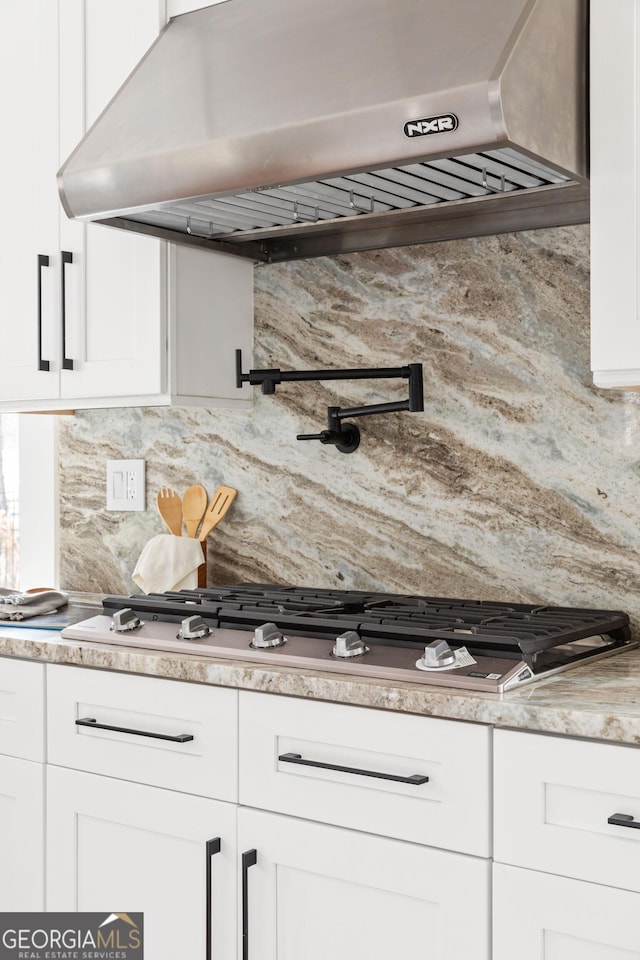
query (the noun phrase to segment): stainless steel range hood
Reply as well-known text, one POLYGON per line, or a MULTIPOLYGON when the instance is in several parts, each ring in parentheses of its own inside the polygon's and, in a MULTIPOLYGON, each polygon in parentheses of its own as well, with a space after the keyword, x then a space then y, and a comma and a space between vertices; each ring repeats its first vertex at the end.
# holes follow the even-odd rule
POLYGON ((588 221, 586 95, 587 0, 228 0, 173 19, 59 172, 59 190, 67 215, 269 261, 588 221))

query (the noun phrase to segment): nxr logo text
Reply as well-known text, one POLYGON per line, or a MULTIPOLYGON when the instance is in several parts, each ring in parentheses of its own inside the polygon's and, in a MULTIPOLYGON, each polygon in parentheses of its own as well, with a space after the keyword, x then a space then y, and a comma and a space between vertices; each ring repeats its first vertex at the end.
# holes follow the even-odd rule
POLYGON ((404 125, 404 132, 406 136, 410 138, 438 133, 454 131, 458 125, 458 119, 453 113, 439 116, 409 121, 404 125))

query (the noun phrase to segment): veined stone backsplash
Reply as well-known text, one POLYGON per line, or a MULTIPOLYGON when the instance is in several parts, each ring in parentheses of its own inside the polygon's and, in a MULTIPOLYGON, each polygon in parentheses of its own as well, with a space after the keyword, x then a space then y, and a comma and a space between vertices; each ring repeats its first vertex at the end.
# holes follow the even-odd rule
POLYGON ((80 412, 61 421, 61 584, 75 590, 126 593, 137 590, 130 576, 144 543, 164 528, 155 510, 156 491, 165 484, 182 491, 191 483, 202 482, 210 493, 222 482, 240 491, 231 511, 209 538, 209 583, 268 582, 627 609, 640 626, 640 558, 638 552, 640 509, 640 395, 594 389, 589 368, 589 228, 574 227, 357 254, 260 267, 256 271, 255 367, 293 369, 424 364, 425 411, 361 418, 362 443, 356 453, 344 456, 333 447, 295 441, 295 434, 323 429, 328 405, 350 406, 406 398, 406 380, 284 384, 273 397, 256 392, 252 410, 124 409, 80 412), (147 464, 147 512, 111 513, 105 511, 105 460, 143 457, 147 464))

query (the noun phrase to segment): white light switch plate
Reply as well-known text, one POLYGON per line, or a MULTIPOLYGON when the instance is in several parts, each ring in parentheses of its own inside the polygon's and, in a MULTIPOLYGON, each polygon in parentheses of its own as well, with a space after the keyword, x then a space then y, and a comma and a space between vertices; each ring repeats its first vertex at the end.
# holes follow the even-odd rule
POLYGON ((107 511, 145 511, 145 460, 114 460, 107 462, 107 511))

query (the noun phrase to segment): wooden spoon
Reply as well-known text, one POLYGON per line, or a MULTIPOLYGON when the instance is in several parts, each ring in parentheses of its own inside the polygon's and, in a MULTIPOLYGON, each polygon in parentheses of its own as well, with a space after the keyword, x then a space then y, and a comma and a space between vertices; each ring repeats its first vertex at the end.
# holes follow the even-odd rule
POLYGON ((199 537, 199 541, 204 541, 211 530, 218 524, 228 511, 232 504, 237 494, 237 490, 221 484, 216 490, 204 515, 202 528, 199 537))
POLYGON ((182 503, 182 516, 184 520, 188 537, 195 538, 197 535, 198 528, 207 508, 207 493, 203 486, 196 484, 189 487, 184 493, 182 503))
POLYGON ((165 524, 171 533, 177 536, 182 536, 182 502, 178 493, 174 490, 167 487, 163 487, 158 491, 156 501, 158 510, 165 524))

